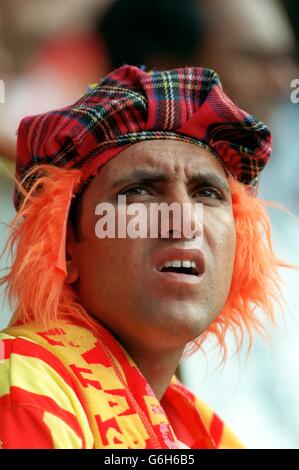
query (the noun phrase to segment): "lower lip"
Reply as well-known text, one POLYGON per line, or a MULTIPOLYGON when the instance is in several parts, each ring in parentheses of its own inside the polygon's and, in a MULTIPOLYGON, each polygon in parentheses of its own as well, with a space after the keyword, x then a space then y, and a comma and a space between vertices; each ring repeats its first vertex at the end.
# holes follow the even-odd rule
POLYGON ((170 272, 163 272, 156 270, 155 270, 159 277, 159 279, 162 283, 163 281, 176 286, 182 285, 186 286, 190 285, 193 286, 199 284, 203 276, 203 274, 197 276, 170 272))

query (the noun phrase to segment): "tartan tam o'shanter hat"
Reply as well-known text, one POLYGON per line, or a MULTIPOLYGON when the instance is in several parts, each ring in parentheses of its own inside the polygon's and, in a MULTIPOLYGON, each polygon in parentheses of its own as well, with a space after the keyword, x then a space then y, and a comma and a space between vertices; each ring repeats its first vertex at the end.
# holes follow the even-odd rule
POLYGON ((242 183, 251 185, 255 184, 260 172, 270 158, 272 138, 267 126, 234 104, 223 91, 219 77, 214 71, 206 68, 184 68, 161 72, 161 71, 146 72, 141 68, 125 65, 111 72, 74 104, 63 108, 35 116, 26 117, 21 121, 18 132, 16 177, 21 180, 34 165, 48 164, 67 169, 82 169, 82 184, 98 173, 101 166, 129 146, 140 141, 159 139, 170 139, 188 142, 208 148, 222 163, 227 172, 242 183))

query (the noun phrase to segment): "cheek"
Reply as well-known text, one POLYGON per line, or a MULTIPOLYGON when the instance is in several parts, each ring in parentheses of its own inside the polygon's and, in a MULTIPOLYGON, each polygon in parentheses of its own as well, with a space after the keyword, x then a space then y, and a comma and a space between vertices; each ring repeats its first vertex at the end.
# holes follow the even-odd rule
POLYGON ((138 252, 136 240, 112 238, 99 240, 95 237, 83 243, 78 252, 79 279, 80 293, 85 296, 93 296, 96 298, 114 295, 117 292, 121 293, 126 287, 131 285, 134 281, 134 271, 139 270, 138 261, 138 252))
POLYGON ((118 255, 117 247, 113 247, 105 240, 93 240, 89 241, 85 241, 78 251, 78 264, 81 284, 89 282, 93 284, 96 282, 100 283, 103 277, 109 276, 111 271, 114 269, 118 255))
POLYGON ((212 268, 210 274, 210 292, 215 292, 211 297, 211 301, 214 302, 215 311, 220 312, 224 306, 229 294, 232 282, 236 244, 236 236, 234 220, 232 216, 230 217, 226 217, 214 222, 214 228, 213 233, 210 233, 210 248, 212 255, 212 268))
MULTIPOLYGON (((117 293, 123 296, 123 292, 129 289, 136 278, 135 272, 138 271, 140 278, 140 251, 142 248, 138 240, 128 238, 112 238, 113 233, 110 238, 98 238, 96 228, 100 218, 94 214, 96 206, 90 203, 85 205, 85 218, 82 224, 84 228, 83 233, 83 241, 78 245, 77 254, 77 263, 79 271, 79 283, 78 283, 80 295, 90 298, 93 296, 98 299, 104 297, 109 298, 117 293)), ((115 225, 115 233, 118 234, 117 218, 116 216, 115 225)))
POLYGON ((230 288, 233 274, 235 255, 236 244, 235 243, 235 234, 234 230, 230 230, 224 234, 223 244, 223 248, 219 256, 221 267, 220 277, 224 287, 226 294, 230 288))
POLYGON ((218 272, 222 275, 229 279, 231 278, 234 262, 236 243, 236 232, 233 214, 230 212, 222 214, 218 217, 211 217, 207 224, 207 238, 218 272))

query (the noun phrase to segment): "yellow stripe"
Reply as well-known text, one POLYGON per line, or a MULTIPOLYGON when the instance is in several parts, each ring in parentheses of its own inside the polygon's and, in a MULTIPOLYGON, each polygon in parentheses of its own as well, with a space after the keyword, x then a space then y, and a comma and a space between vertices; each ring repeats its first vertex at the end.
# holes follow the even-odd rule
POLYGON ((2 331, 1 333, 0 331, 0 339, 4 339, 2 340, 9 339, 13 340, 18 339, 23 339, 30 342, 30 343, 37 344, 36 342, 29 338, 21 336, 17 336, 19 337, 17 338, 14 336, 8 334, 2 331))
POLYGON ((205 403, 196 397, 195 404, 200 413, 200 415, 204 422, 207 429, 209 430, 213 416, 214 413, 212 409, 208 407, 205 403))
POLYGON ((58 417, 48 412, 44 412, 43 419, 44 422, 50 430, 55 450, 56 449, 81 449, 83 446, 82 439, 78 437, 71 427, 58 417))
POLYGON ((0 398, 5 395, 9 394, 10 390, 10 384, 8 379, 7 381, 7 377, 9 377, 9 365, 10 367, 9 360, 8 360, 1 362, 0 367, 0 398))
POLYGON ((59 407, 73 414, 73 409, 69 397, 73 392, 58 373, 42 360, 35 358, 12 353, 10 359, 12 366, 10 370, 10 380, 11 386, 18 387, 28 392, 45 396, 53 399, 59 407))
POLYGON ((243 443, 237 438, 235 434, 231 431, 227 425, 224 425, 223 432, 219 446, 219 449, 243 449, 244 447, 243 443))
MULTIPOLYGON (((38 394, 53 399, 58 406, 76 416, 85 438, 87 447, 92 448, 94 441, 86 415, 82 406, 78 398, 73 390, 54 369, 42 360, 35 358, 12 353, 9 359, 5 360, 0 366, 0 396, 10 393, 10 387, 17 387, 34 394, 38 394)), ((9 335, 1 334, 2 338, 9 335)))
MULTIPOLYGON (((244 448, 244 446, 234 433, 230 430, 228 426, 224 424, 221 439, 219 445, 219 449, 238 449, 244 448)), ((214 413, 205 403, 200 400, 201 399, 196 398, 196 406, 199 411, 202 418, 207 428, 210 429, 211 424, 214 413)))

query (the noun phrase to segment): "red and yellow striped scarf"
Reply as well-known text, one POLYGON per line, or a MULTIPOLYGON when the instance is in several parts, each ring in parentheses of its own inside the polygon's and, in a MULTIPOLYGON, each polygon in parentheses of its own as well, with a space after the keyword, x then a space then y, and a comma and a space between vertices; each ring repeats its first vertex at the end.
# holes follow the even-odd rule
POLYGON ((7 341, 16 337, 25 339, 38 344, 43 350, 47 350, 47 362, 58 370, 55 364, 56 359, 63 364, 66 374, 58 374, 74 391, 81 403, 88 420, 88 426, 82 425, 83 419, 78 419, 82 426, 82 432, 85 437, 85 446, 89 447, 91 441, 94 448, 121 449, 153 448, 157 449, 166 448, 174 449, 180 447, 179 440, 192 448, 242 448, 241 443, 220 419, 177 380, 173 378, 160 403, 136 365, 112 335, 98 323, 95 332, 90 327, 83 323, 73 319, 65 319, 52 329, 44 330, 33 323, 8 328, 2 337, 7 341), (94 436, 91 440, 88 434, 94 436), (87 429, 89 425, 91 432, 87 429))

